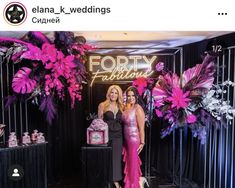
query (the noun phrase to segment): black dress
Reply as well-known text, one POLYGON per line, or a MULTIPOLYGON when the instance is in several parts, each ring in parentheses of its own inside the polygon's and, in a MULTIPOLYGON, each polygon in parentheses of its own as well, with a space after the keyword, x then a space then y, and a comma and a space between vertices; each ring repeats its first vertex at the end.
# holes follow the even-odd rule
POLYGON ((119 110, 116 115, 116 119, 114 116, 113 112, 111 111, 106 111, 103 116, 104 121, 108 124, 109 130, 109 141, 111 141, 112 145, 113 164, 113 181, 120 181, 122 178, 122 153, 123 139, 122 122, 121 124, 122 118, 122 114, 120 110, 119 110))

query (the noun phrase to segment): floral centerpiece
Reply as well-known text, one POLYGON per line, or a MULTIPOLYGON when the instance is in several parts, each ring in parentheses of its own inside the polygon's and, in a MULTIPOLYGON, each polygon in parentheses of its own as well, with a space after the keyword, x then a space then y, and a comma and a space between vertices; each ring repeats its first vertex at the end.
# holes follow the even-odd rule
MULTIPOLYGON (((230 106, 228 102, 223 100, 221 94, 227 91, 222 89, 227 86, 235 86, 234 82, 228 81, 220 84, 214 85, 214 75, 216 68, 214 61, 214 57, 208 54, 204 58, 203 62, 183 72, 181 76, 178 75, 169 71, 164 71, 164 65, 162 62, 157 64, 156 70, 159 74, 157 81, 152 91, 152 95, 154 99, 154 104, 155 112, 158 117, 162 118, 168 122, 167 126, 162 131, 162 137, 164 137, 172 132, 176 128, 187 126, 191 128, 195 137, 198 137, 204 144, 206 137, 206 130, 209 121, 216 125, 223 124, 224 120, 231 121, 235 114, 235 109, 230 106)), ((145 84, 137 85, 140 89, 146 86, 146 80, 145 84)))
POLYGON ((56 113, 55 98, 64 99, 66 92, 69 94, 71 101, 71 107, 74 107, 75 100, 81 101, 81 91, 83 82, 85 82, 86 72, 84 64, 86 61, 86 52, 93 49, 93 47, 86 44, 86 40, 82 37, 75 37, 72 32, 55 32, 54 39, 54 43, 41 32, 29 32, 22 40, 0 37, 1 55, 7 60, 7 63, 12 62, 18 65, 19 68, 13 77, 12 82, 13 95, 9 96, 5 106, 7 106, 19 99, 23 99, 27 100, 31 99, 34 103, 39 104, 39 109, 45 112, 49 123, 51 123, 56 113))

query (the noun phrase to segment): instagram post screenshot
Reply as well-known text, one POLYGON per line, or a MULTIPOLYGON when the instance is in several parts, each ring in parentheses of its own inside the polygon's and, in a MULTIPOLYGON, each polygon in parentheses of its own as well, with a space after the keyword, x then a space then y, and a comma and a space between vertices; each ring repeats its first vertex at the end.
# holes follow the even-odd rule
POLYGON ((183 0, 175 1, 87 0, 16 1, 0 0, 0 188, 235 188, 235 32, 233 4, 231 0, 219 1, 191 1, 183 0))

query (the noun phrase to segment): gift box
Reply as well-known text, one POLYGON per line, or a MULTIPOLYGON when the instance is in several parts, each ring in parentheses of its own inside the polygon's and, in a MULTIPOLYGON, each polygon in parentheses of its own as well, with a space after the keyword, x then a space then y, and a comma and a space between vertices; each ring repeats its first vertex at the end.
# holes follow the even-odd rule
POLYGON ((107 123, 106 123, 101 119, 94 119, 91 124, 87 129, 87 144, 98 145, 100 145, 107 144, 109 140, 108 133, 108 127, 107 123))
POLYGON ((45 138, 43 134, 44 133, 39 132, 37 136, 37 140, 36 143, 44 143, 45 142, 45 138))
POLYGON ((31 140, 28 132, 24 132, 23 138, 22 139, 22 143, 26 145, 31 143, 31 140))
POLYGON ((8 143, 8 147, 14 147, 18 146, 18 141, 17 140, 16 133, 15 132, 11 132, 9 136, 8 143))

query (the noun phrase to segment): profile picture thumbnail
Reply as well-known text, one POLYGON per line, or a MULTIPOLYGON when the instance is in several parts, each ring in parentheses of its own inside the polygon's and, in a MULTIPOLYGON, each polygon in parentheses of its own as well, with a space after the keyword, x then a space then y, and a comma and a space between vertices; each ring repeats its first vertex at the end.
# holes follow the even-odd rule
POLYGON ((16 2, 11 2, 13 3, 9 3, 4 9, 3 16, 5 20, 8 24, 16 26, 20 25, 26 20, 27 16, 27 11, 25 7, 22 3, 16 2))

